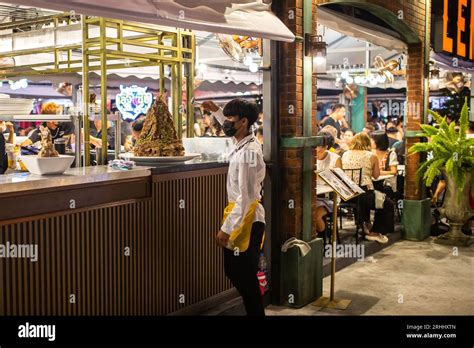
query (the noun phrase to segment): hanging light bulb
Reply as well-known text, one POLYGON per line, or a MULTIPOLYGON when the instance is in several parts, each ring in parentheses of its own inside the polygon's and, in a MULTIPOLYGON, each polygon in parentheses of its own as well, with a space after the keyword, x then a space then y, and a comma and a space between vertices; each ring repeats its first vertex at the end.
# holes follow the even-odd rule
POLYGON ((372 76, 369 81, 371 83, 369 84, 373 86, 377 85, 377 78, 373 76, 372 76))
POLYGON ((346 79, 349 77, 349 72, 347 71, 343 71, 341 74, 341 78, 346 79))
POLYGON ((346 80, 346 81, 348 84, 352 84, 354 81, 354 79, 350 76, 348 76, 346 80))
POLYGON ((313 65, 313 73, 325 74, 327 71, 327 44, 323 41, 323 37, 320 35, 315 35, 305 34, 305 56, 312 57, 313 65))
POLYGON ((439 77, 439 70, 437 69, 435 69, 431 71, 431 77, 429 81, 430 90, 437 91, 435 90, 439 90, 439 86, 440 82, 439 77))
POLYGON ((361 76, 357 76, 354 78, 354 82, 357 84, 362 84, 363 82, 362 83, 362 78, 361 76))
POLYGON ((257 64, 255 63, 253 63, 249 65, 249 68, 250 72, 254 73, 258 72, 259 68, 257 64))

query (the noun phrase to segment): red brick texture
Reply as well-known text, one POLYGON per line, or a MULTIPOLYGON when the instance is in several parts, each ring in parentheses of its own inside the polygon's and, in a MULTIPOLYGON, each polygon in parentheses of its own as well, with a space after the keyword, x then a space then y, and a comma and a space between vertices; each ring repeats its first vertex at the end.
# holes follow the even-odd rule
MULTIPOLYGON (((291 43, 284 43, 280 45, 279 68, 279 85, 278 89, 279 101, 279 113, 280 137, 303 137, 303 70, 304 48, 301 39, 291 43)), ((282 149, 280 153, 281 175, 280 229, 282 241, 292 237, 302 238, 302 205, 303 153, 302 149, 282 149)), ((303 37, 303 0, 283 0, 281 8, 280 18, 297 37, 303 37)), ((313 213, 316 208, 316 201, 314 196, 313 213)), ((316 131, 316 122, 314 122, 312 130, 316 131)), ((314 106, 314 117, 316 114, 316 107, 314 106)))

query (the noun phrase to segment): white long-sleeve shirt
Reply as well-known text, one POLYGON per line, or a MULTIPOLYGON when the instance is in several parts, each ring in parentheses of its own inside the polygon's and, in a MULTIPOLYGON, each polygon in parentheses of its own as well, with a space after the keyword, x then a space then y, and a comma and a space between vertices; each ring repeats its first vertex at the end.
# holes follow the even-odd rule
MULTIPOLYGON (((234 150, 228 155, 229 167, 227 181, 227 193, 229 202, 235 202, 235 206, 222 225, 221 230, 230 235, 241 223, 251 204, 256 200, 260 200, 262 184, 265 177, 266 169, 261 146, 256 140, 253 133, 252 133, 238 142, 233 138, 235 146, 234 150)), ((265 212, 263 206, 259 203, 255 212, 254 222, 260 222, 265 223, 265 212)), ((222 124, 227 119, 223 114, 221 108, 212 115, 222 124)))

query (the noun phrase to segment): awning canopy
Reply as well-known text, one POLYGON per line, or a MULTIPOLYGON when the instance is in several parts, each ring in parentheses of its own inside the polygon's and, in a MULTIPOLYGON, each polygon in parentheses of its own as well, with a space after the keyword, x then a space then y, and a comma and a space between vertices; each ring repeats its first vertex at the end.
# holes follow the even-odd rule
POLYGON ((9 2, 27 6, 63 11, 73 11, 78 14, 106 17, 158 25, 220 33, 244 35, 266 38, 274 40, 292 42, 295 38, 294 34, 271 12, 271 1, 253 0, 119 0, 34 0, 9 0, 9 2))
POLYGON ((396 32, 368 22, 328 9, 323 6, 318 6, 317 19, 318 23, 348 36, 354 37, 384 48, 390 50, 394 50, 399 52, 406 51, 407 47, 406 43, 400 39, 400 35, 396 32))
POLYGON ((460 59, 457 60, 457 65, 455 68, 453 65, 453 57, 442 53, 437 53, 433 50, 431 50, 430 55, 430 59, 435 61, 439 66, 446 70, 451 71, 456 71, 474 74, 474 63, 460 59))

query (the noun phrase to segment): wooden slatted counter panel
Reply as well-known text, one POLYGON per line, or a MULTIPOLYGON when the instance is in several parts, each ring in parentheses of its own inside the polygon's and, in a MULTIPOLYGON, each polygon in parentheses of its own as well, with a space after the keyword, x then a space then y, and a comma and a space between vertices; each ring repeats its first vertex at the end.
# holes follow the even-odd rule
POLYGON ((28 219, 0 226, 0 244, 38 244, 38 261, 33 263, 28 259, 0 258, 0 315, 164 315, 197 303, 231 288, 224 275, 221 249, 216 246, 214 237, 220 226, 220 218, 226 203, 226 167, 152 176, 152 199, 54 214, 45 217, 28 219))

